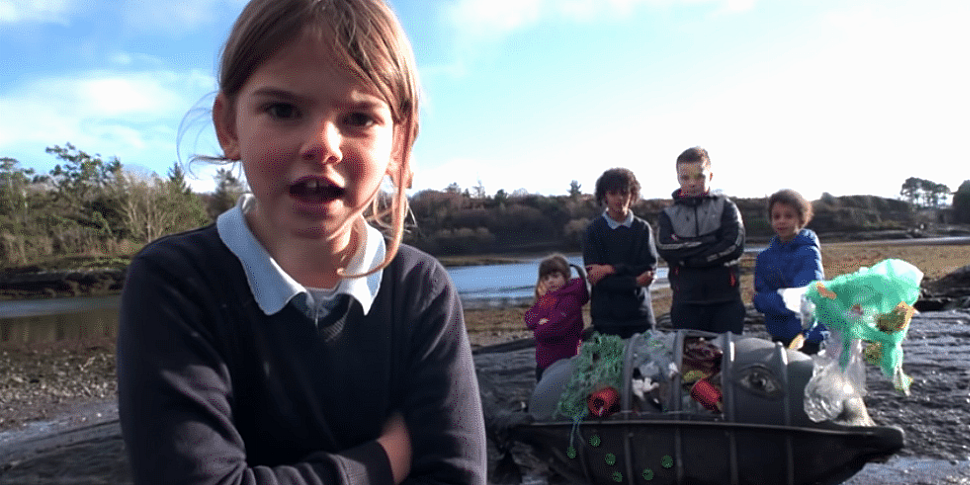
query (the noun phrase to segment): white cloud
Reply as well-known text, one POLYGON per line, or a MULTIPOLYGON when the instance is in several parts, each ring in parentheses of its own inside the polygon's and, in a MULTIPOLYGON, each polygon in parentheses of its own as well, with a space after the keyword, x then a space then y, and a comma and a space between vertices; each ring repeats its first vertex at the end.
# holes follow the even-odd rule
POLYGON ((27 23, 49 23, 67 25, 77 15, 86 11, 98 10, 98 15, 113 15, 120 13, 123 25, 138 31, 165 34, 178 34, 204 26, 231 21, 241 10, 248 0, 223 0, 161 1, 132 0, 114 1, 95 0, 86 2, 75 0, 0 0, 0 24, 27 23))
POLYGON ((120 157, 123 163, 133 162, 151 165, 161 173, 175 160, 175 140, 179 122, 198 97, 212 88, 212 81, 205 83, 206 76, 196 72, 178 73, 167 71, 143 71, 139 72, 88 72, 69 77, 56 77, 30 80, 0 95, 0 103, 6 116, 0 117, 0 153, 25 160, 41 158, 45 147, 70 142, 87 152, 120 157))
POLYGON ((229 19, 235 18, 245 4, 247 0, 201 0, 168 2, 127 0, 122 8, 125 24, 138 30, 156 33, 160 32, 164 33, 175 34, 195 29, 199 27, 229 19))
MULTIPOLYGON (((154 68, 158 68, 166 64, 165 60, 155 55, 133 52, 116 52, 107 56, 107 60, 113 65, 129 69, 144 69, 145 65, 154 68)), ((89 49, 93 52, 94 48, 89 49)))
POLYGON ((69 15, 75 10, 75 2, 71 0, 0 0, 0 24, 30 22, 67 24, 69 15))
POLYGON ((477 37, 485 37, 500 38, 517 29, 534 23, 540 18, 545 7, 543 0, 460 0, 453 8, 450 13, 451 18, 456 26, 462 31, 477 37))
POLYGON ((659 8, 669 8, 684 4, 711 4, 713 15, 724 11, 737 12, 752 9, 757 0, 460 0, 450 9, 449 16, 454 25, 463 35, 478 39, 499 39, 517 30, 540 22, 546 18, 562 17, 575 21, 593 21, 603 18, 623 18, 640 6, 659 8))

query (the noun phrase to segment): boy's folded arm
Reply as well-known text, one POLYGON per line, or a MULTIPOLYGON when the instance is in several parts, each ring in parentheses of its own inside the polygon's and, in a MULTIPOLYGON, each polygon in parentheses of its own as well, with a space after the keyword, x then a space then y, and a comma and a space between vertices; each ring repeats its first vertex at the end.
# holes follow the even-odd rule
POLYGON ((613 276, 632 276, 636 277, 646 271, 655 270, 656 268, 656 260, 650 262, 622 263, 613 264, 614 270, 613 276))
POLYGON ((715 241, 713 235, 709 235, 698 237, 685 237, 677 236, 673 230, 672 224, 669 217, 666 213, 661 212, 658 222, 659 228, 658 241, 656 249, 660 256, 664 258, 670 266, 677 265, 687 259, 703 253, 705 244, 709 244, 715 241))
POLYGON ((613 274, 605 277, 597 283, 596 287, 612 291, 624 291, 633 289, 638 287, 636 280, 636 275, 630 274, 626 274, 622 275, 618 274, 613 274))
POLYGON ((710 239, 705 240, 705 244, 701 246, 702 250, 699 254, 686 258, 684 266, 695 267, 720 266, 735 261, 743 255, 745 234, 739 211, 734 204, 726 204, 721 219, 721 226, 714 233, 707 235, 710 239))

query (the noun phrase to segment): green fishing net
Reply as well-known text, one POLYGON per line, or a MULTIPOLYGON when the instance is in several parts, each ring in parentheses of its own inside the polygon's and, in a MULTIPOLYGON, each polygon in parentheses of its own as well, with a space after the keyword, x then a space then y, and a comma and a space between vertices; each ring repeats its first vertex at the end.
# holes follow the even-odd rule
POLYGON ((610 386, 618 390, 624 389, 621 384, 624 358, 624 340, 617 336, 611 335, 604 335, 594 332, 590 338, 582 344, 579 355, 574 358, 574 370, 570 380, 562 394, 557 405, 556 416, 569 418, 574 421, 583 420, 589 413, 587 402, 587 397, 599 387, 610 386))

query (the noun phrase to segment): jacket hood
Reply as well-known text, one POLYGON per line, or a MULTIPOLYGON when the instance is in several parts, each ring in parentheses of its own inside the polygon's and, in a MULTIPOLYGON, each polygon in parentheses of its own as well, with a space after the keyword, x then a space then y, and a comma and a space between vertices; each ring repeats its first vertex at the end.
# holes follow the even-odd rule
POLYGON ((803 228, 799 232, 792 240, 787 243, 782 243, 777 235, 773 236, 770 242, 769 246, 779 247, 783 245, 788 248, 794 249, 804 246, 814 246, 820 249, 820 243, 816 233, 810 229, 803 228))
POLYGON ((564 286, 552 292, 547 293, 545 296, 551 296, 559 298, 569 295, 574 295, 582 301, 585 301, 588 297, 587 287, 584 279, 580 278, 573 278, 568 280, 564 286))

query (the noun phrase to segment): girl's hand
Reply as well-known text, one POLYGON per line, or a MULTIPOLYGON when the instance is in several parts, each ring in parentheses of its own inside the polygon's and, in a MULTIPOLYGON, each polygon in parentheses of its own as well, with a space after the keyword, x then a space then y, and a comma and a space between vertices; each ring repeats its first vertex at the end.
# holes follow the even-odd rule
POLYGON ((538 325, 542 325, 549 322, 548 318, 542 318, 538 321, 538 325))
POLYGON ((383 447, 390 461, 394 483, 401 484, 410 472, 412 449, 410 437, 405 421, 400 413, 396 412, 385 423, 382 434, 377 440, 383 447))
POLYGON ((536 295, 540 298, 545 295, 548 291, 546 285, 544 281, 541 280, 537 283, 536 288, 536 295))
POLYGON ((637 277, 636 281, 639 286, 648 286, 654 281, 655 277, 655 271, 649 270, 642 273, 637 277))

